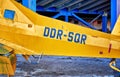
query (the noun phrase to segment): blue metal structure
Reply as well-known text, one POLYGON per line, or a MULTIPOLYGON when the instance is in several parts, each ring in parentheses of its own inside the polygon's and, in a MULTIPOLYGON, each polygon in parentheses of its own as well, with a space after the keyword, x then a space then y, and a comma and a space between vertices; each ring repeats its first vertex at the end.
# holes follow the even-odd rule
POLYGON ((120 13, 120 0, 111 0, 111 32, 112 30, 113 29, 117 19, 120 13))
POLYGON ((29 8, 34 11, 36 12, 36 0, 22 0, 22 4, 28 8, 29 8))
MULTIPOLYGON (((99 0, 37 0, 37 11, 53 12, 58 12, 62 10, 67 8, 68 10, 68 11, 76 13, 80 13, 93 14, 101 14, 104 12, 102 10, 107 7, 111 5, 110 4, 109 0, 101 0, 103 1, 99 0), (100 8, 95 8, 98 7, 102 7, 100 6, 104 5, 104 7, 100 8), (106 2, 107 4, 105 7, 106 2), (96 10, 93 10, 94 9, 96 10)), ((106 9, 107 12, 109 9, 106 9)))
POLYGON ((93 19, 90 23, 91 24, 96 20, 99 18, 100 18, 101 14, 98 15, 98 16, 93 19))
POLYGON ((114 27, 115 23, 117 19, 117 0, 111 0, 111 32, 114 27))
POLYGON ((74 17, 87 26, 93 29, 97 29, 95 27, 88 23, 84 20, 73 13, 72 16, 73 14, 73 18, 74 17))
MULTIPOLYGON (((54 12, 59 13, 54 16, 53 17, 53 18, 57 18, 61 16, 65 16, 65 21, 68 22, 69 16, 72 16, 79 20, 79 21, 83 23, 87 26, 91 28, 96 29, 90 24, 99 18, 102 17, 102 31, 106 32, 107 30, 107 16, 104 15, 104 12, 108 14, 109 16, 110 14, 111 20, 111 32, 115 24, 116 20, 118 16, 118 12, 117 11, 118 7, 118 3, 120 3, 120 0, 22 0, 22 4, 25 6, 26 6, 34 11, 41 12, 54 12), (94 14, 99 15, 95 18, 89 23, 85 21, 83 21, 83 19, 78 16, 75 15, 75 13, 88 14, 92 14, 90 15, 94 14)), ((17 0, 19 1, 21 0, 17 0)))
POLYGON ((103 32, 107 32, 107 13, 104 13, 102 17, 102 30, 103 32))

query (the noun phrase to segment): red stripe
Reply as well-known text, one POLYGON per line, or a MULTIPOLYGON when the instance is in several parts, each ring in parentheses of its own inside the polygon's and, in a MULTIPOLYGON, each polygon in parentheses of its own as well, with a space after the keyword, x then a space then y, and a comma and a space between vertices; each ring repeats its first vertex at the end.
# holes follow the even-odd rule
POLYGON ((113 44, 109 44, 109 47, 108 52, 110 53, 112 45, 113 44))

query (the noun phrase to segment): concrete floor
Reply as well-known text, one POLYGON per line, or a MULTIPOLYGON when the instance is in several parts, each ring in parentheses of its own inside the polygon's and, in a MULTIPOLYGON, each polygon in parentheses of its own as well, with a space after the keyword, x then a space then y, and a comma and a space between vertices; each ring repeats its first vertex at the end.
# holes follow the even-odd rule
POLYGON ((16 71, 15 77, 114 77, 114 75, 113 71, 109 66, 110 59, 106 59, 92 58, 88 58, 72 57, 64 57, 48 56, 44 56, 40 59, 40 63, 37 63, 38 57, 35 58, 31 57, 29 61, 31 61, 31 64, 30 62, 26 62, 21 56, 18 56, 17 70, 16 71))

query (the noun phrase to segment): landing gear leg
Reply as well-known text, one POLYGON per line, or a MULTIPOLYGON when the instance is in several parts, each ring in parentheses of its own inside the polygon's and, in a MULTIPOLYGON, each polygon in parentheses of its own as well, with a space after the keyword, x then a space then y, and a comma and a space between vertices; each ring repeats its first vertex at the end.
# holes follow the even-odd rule
POLYGON ((113 69, 114 73, 113 71, 114 77, 120 77, 120 68, 119 70, 116 66, 116 59, 114 57, 109 64, 109 66, 113 69))

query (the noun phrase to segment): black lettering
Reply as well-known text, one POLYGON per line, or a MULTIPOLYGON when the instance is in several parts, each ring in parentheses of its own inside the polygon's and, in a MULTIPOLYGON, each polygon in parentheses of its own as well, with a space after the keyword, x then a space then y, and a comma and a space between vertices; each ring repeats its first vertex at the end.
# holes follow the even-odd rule
POLYGON ((50 38, 55 38, 56 33, 56 29, 53 28, 51 29, 50 38))
POLYGON ((58 30, 57 36, 56 39, 60 39, 61 40, 62 39, 63 31, 62 30, 58 30))
POLYGON ((68 37, 68 41, 72 42, 73 41, 73 37, 74 33, 73 32, 69 32, 68 37))
POLYGON ((49 36, 50 28, 49 27, 45 27, 44 32, 44 36, 47 37, 49 36))
POLYGON ((80 43, 80 34, 78 33, 75 34, 74 42, 78 43, 79 41, 80 43))
POLYGON ((81 44, 85 44, 85 42, 87 38, 87 36, 83 34, 81 38, 81 44))

